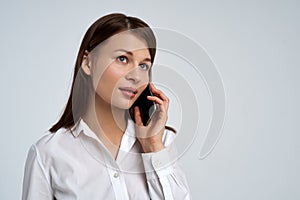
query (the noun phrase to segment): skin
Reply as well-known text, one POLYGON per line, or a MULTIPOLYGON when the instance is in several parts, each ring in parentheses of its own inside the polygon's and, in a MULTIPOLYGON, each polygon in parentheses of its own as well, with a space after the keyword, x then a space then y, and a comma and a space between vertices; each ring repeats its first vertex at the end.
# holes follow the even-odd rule
MULTIPOLYGON (((148 50, 147 43, 142 39, 128 32, 122 32, 109 38, 90 52, 85 52, 81 66, 84 72, 91 77, 95 91, 95 98, 92 98, 89 104, 95 106, 89 106, 87 113, 83 118, 90 128, 95 132, 98 137, 106 146, 112 154, 116 158, 122 137, 127 125, 127 121, 125 118, 125 113, 132 105, 141 93, 146 87, 149 80, 149 76, 148 72, 152 62, 145 60, 151 58, 148 50), (132 87, 137 89, 138 91, 134 98, 126 97, 118 88, 121 87, 132 87), (123 51, 114 51, 117 49, 124 49, 133 53, 131 55, 123 51)), ((134 114, 136 122, 135 127, 137 138, 141 145, 145 153, 160 151, 164 148, 162 141, 165 126, 167 119, 169 100, 162 91, 158 90, 151 82, 150 88, 154 96, 148 96, 148 99, 155 102, 158 108, 149 124, 145 127, 141 121, 139 109, 135 107, 134 114)))

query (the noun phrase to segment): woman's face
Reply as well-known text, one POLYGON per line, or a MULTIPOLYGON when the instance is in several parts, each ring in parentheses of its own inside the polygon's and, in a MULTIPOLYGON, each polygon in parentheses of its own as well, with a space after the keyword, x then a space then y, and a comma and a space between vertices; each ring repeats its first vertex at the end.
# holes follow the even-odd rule
POLYGON ((91 73, 96 95, 100 96, 103 100, 115 107, 126 109, 130 108, 131 106, 146 87, 149 80, 149 72, 151 65, 151 59, 147 45, 145 41, 126 31, 115 35, 111 37, 98 46, 92 54, 91 64, 90 62, 91 69, 91 73))

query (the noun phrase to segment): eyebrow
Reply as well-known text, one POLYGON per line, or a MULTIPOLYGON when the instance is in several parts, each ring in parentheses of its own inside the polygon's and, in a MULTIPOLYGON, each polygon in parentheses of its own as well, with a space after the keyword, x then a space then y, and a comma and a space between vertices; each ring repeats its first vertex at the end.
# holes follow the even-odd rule
MULTIPOLYGON (((114 52, 118 51, 122 51, 132 56, 133 56, 133 53, 127 50, 123 49, 116 49, 114 52)), ((147 61, 151 62, 151 59, 150 58, 146 58, 142 61, 147 61)))

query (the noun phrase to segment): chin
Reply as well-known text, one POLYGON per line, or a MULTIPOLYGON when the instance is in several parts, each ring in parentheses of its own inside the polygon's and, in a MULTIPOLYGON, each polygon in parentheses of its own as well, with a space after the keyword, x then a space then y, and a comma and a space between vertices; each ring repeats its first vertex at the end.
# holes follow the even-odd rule
POLYGON ((113 93, 111 100, 112 100, 111 103, 112 106, 120 109, 128 110, 134 103, 138 97, 140 95, 138 95, 133 98, 124 97, 122 94, 117 93, 113 93))
POLYGON ((128 110, 133 104, 134 102, 134 100, 127 100, 121 99, 118 101, 113 101, 111 104, 112 106, 117 108, 120 109, 128 110))

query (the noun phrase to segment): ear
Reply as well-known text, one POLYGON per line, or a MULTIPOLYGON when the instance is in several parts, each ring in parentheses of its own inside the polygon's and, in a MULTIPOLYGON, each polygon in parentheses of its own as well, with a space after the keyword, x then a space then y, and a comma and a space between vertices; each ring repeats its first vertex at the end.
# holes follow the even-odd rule
POLYGON ((87 75, 91 75, 91 70, 90 63, 88 57, 88 53, 90 53, 86 50, 85 50, 81 65, 81 66, 83 70, 87 75))

